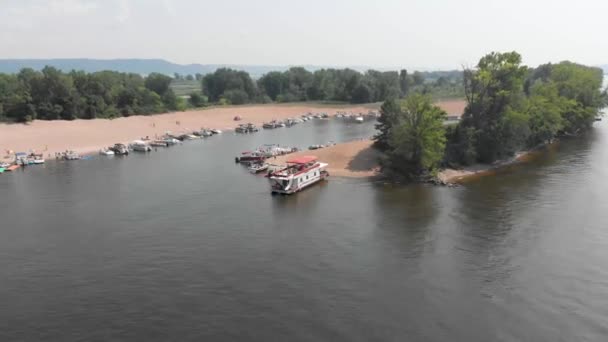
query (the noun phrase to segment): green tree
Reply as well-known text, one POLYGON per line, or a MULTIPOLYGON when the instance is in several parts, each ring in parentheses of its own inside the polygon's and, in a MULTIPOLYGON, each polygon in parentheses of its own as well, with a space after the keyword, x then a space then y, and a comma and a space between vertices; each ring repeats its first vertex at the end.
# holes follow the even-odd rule
POLYGON ((221 68, 212 73, 204 76, 202 82, 203 93, 208 96, 210 101, 217 102, 222 97, 234 97, 235 100, 240 101, 244 99, 247 101, 257 98, 257 87, 247 72, 225 68, 221 68), (241 96, 243 92, 247 96, 241 96))
POLYGON ((378 118, 378 122, 374 127, 380 132, 374 136, 374 145, 381 150, 387 150, 389 147, 389 139, 392 128, 398 124, 401 116, 401 107, 398 101, 394 99, 387 99, 382 105, 380 111, 380 117, 378 118))
POLYGON ((172 81, 171 77, 158 73, 151 73, 145 80, 145 87, 161 96, 162 96, 171 88, 169 88, 172 81))
POLYGON ((424 75, 420 72, 419 71, 415 71, 412 76, 412 80, 415 86, 419 86, 423 84, 424 84, 425 79, 424 75))
POLYGON ((367 103, 371 102, 373 98, 372 91, 369 86, 363 83, 360 83, 355 89, 352 96, 351 101, 351 102, 356 103, 367 103))
POLYGON ((196 108, 204 106, 206 102, 206 100, 200 93, 196 92, 192 92, 189 97, 189 102, 192 107, 196 108))
POLYGON ((465 110, 462 124, 466 127, 474 127, 476 135, 475 139, 477 160, 483 162, 491 162, 499 158, 513 153, 513 145, 505 144, 504 137, 512 133, 511 128, 512 121, 507 120, 506 114, 520 111, 523 99, 523 84, 527 70, 526 66, 521 66, 521 57, 517 52, 499 53, 494 52, 483 57, 479 62, 476 70, 465 70, 464 75, 465 92, 468 104, 465 110))
POLYGON ((399 82, 401 93, 401 97, 404 97, 408 95, 410 86, 410 81, 408 77, 408 73, 407 70, 403 69, 400 71, 399 78, 399 82))
POLYGON ((443 123, 448 115, 442 109, 433 105, 430 97, 416 94, 407 98, 401 107, 401 121, 390 131, 389 142, 388 162, 386 166, 404 175, 416 176, 438 167, 444 155, 446 139, 443 123))

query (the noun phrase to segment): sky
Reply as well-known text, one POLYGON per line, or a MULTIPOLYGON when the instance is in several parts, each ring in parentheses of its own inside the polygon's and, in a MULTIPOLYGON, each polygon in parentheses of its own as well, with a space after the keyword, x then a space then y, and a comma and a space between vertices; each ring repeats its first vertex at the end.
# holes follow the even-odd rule
POLYGON ((591 65, 608 64, 608 0, 366 0, 213 0, 0 0, 0 58, 160 58, 182 64, 198 63, 205 64, 357 66, 385 68, 451 69, 475 65, 481 56, 492 51, 518 51, 527 65, 534 66, 542 63, 568 60, 591 65))

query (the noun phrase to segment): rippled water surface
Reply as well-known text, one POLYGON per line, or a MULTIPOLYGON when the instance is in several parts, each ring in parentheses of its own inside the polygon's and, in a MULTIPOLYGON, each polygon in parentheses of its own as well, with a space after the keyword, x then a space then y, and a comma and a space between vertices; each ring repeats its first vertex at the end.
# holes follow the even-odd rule
POLYGON ((0 175, 0 341, 92 341, 96 340, 179 341, 226 340, 290 341, 606 341, 608 336, 608 125, 600 122, 589 135, 561 142, 528 164, 511 168, 494 177, 481 178, 455 189, 426 186, 394 186, 366 181, 336 178, 291 197, 270 196, 266 179, 252 176, 232 161, 236 152, 264 143, 278 142, 302 147, 331 140, 344 141, 372 135, 373 124, 345 124, 334 119, 246 136, 229 134, 145 155, 74 162, 57 162, 11 174, 0 175))

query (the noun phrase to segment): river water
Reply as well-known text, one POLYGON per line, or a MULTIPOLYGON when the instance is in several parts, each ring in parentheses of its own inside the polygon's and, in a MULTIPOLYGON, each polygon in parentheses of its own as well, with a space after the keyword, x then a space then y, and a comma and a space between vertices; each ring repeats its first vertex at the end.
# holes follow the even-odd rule
POLYGON ((271 196, 266 179, 250 175, 232 159, 241 150, 268 142, 302 146, 333 140, 339 142, 372 135, 373 123, 359 125, 324 120, 252 135, 227 134, 152 153, 108 160, 100 157, 78 162, 52 162, 0 177, 0 341, 237 341, 607 341, 608 333, 608 124, 600 123, 586 136, 561 142, 530 163, 452 189, 421 185, 395 186, 363 180, 334 178, 291 197, 271 196))

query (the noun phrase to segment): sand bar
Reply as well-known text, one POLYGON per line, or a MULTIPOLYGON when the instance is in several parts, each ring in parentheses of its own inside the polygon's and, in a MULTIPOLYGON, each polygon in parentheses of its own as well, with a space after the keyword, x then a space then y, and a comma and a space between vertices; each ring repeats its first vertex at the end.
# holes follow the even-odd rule
MULTIPOLYGON (((135 116, 112 119, 77 120, 69 121, 60 120, 52 121, 37 120, 27 124, 0 124, 0 156, 4 156, 6 150, 27 152, 33 150, 50 155, 70 149, 80 153, 90 153, 118 142, 126 143, 147 136, 163 135, 167 130, 176 133, 188 133, 205 127, 226 130, 234 129, 240 123, 250 122, 259 125, 267 121, 299 116, 311 112, 316 113, 325 112, 332 115, 338 112, 366 113, 370 110, 377 110, 381 104, 357 105, 333 105, 308 103, 251 105, 239 106, 213 107, 205 109, 146 116, 135 116), (232 120, 236 114, 244 118, 239 122, 232 120)), ((465 106, 462 100, 450 100, 437 103, 448 112, 458 111, 465 106)))
POLYGON ((284 164, 288 160, 299 156, 310 155, 318 157, 319 161, 329 163, 328 172, 333 176, 359 178, 363 178, 376 176, 379 169, 378 164, 378 160, 380 152, 372 148, 372 140, 358 140, 351 142, 343 143, 321 149, 309 151, 303 151, 288 155, 279 157, 270 162, 274 164, 284 164))

